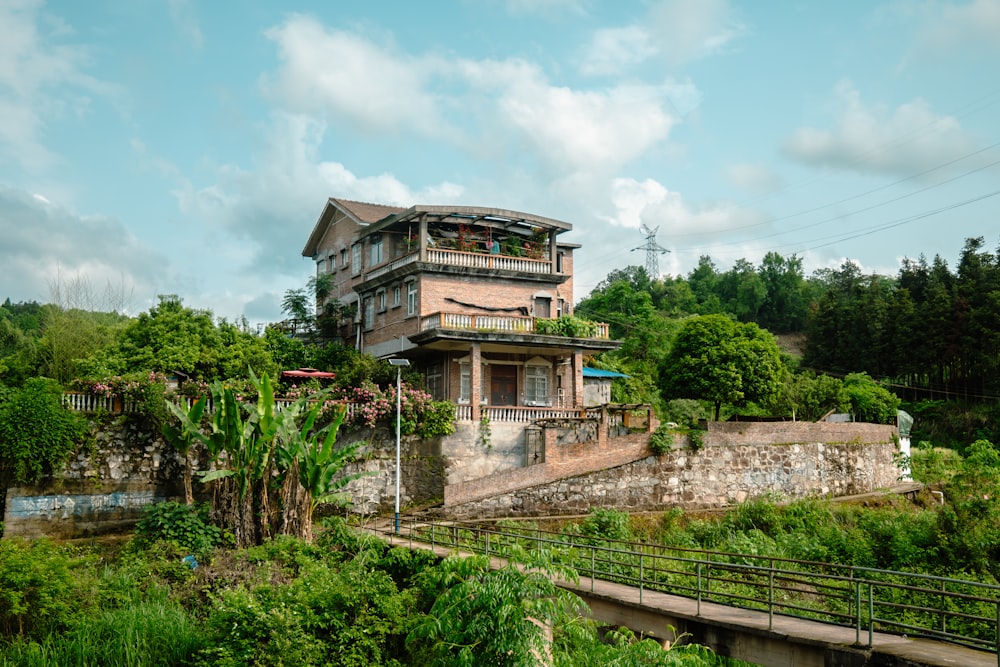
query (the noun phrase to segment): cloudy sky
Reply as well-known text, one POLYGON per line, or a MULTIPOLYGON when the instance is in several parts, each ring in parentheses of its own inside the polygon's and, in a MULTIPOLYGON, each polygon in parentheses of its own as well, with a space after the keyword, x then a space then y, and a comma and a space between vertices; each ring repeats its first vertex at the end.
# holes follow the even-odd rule
POLYGON ((157 294, 178 293, 187 304, 256 323, 279 319, 282 293, 307 281, 314 264, 299 254, 328 196, 404 206, 449 203, 521 210, 571 222, 575 230, 563 238, 583 245, 576 259, 576 299, 582 298, 612 269, 645 262, 643 225, 658 229, 661 273, 686 275, 705 254, 723 271, 741 257, 757 264, 767 251, 802 256, 807 272, 853 259, 868 271, 895 274, 903 257, 940 254, 953 266, 966 237, 983 236, 992 250, 1000 239, 1000 0, 689 1, 485 0, 398 2, 127 0, 0 0, 0 299, 51 301, 53 286, 77 279, 125 288, 133 313, 149 308, 157 294))

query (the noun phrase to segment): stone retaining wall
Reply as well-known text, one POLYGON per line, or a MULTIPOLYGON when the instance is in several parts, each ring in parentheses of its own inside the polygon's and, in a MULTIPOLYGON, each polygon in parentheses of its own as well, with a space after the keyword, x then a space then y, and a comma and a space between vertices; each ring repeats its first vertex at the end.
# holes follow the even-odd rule
POLYGON ((767 495, 790 499, 819 495, 841 496, 869 492, 895 485, 901 474, 893 459, 896 452, 895 427, 870 424, 817 424, 805 423, 759 424, 710 424, 703 449, 693 452, 684 441, 676 443, 682 447, 657 458, 646 452, 630 462, 615 464, 614 456, 630 457, 646 446, 635 441, 601 451, 594 445, 589 456, 585 444, 555 451, 559 464, 548 466, 550 450, 546 449, 546 465, 524 473, 524 486, 508 490, 508 475, 478 481, 481 488, 502 489, 502 493, 482 494, 475 498, 467 486, 445 488, 446 508, 442 511, 452 518, 478 518, 586 513, 593 507, 612 507, 630 511, 660 509, 673 506, 689 508, 720 507, 767 495), (605 466, 593 472, 581 471, 598 460, 605 466))

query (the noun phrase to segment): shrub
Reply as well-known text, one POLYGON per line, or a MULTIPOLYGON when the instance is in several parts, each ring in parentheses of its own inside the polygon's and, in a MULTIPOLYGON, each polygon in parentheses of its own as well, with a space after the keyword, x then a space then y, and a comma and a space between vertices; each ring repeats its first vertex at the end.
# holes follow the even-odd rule
POLYGON ((38 639, 50 632, 62 630, 69 625, 76 613, 87 606, 82 595, 87 581, 78 574, 84 559, 70 555, 44 539, 32 542, 15 539, 0 540, 0 636, 18 636, 38 639))
POLYGON ((593 508, 586 519, 579 526, 581 532, 589 536, 614 541, 627 541, 631 539, 632 534, 629 522, 630 518, 628 512, 607 508, 593 508))
POLYGON ((146 547, 160 541, 169 543, 195 554, 205 554, 222 543, 222 530, 208 522, 208 507, 201 505, 189 505, 173 502, 166 502, 153 505, 146 509, 136 528, 136 542, 141 547, 146 547))
POLYGON ((33 378, 26 381, 22 388, 12 393, 6 402, 0 405, 0 488, 12 484, 33 484, 62 466, 87 431, 83 418, 61 406, 61 387, 54 381, 42 378, 33 378))
POLYGON ((651 434, 650 441, 650 449, 655 455, 660 456, 670 451, 673 446, 673 435, 670 429, 665 425, 661 425, 651 434))

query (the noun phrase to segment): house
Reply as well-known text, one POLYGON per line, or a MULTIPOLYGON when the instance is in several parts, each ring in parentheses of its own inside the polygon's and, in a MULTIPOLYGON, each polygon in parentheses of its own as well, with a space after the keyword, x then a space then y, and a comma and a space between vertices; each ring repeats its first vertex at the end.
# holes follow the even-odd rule
POLYGON ((515 211, 467 206, 413 206, 405 208, 331 198, 327 201, 301 254, 316 262, 317 276, 329 275, 330 298, 353 307, 353 315, 341 320, 341 336, 360 350, 379 357, 404 356, 425 374, 427 389, 439 400, 452 400, 460 406, 460 417, 478 420, 482 406, 518 408, 558 407, 580 408, 584 407, 584 360, 598 352, 617 348, 620 343, 609 339, 607 324, 594 324, 558 336, 554 327, 557 317, 573 313, 573 251, 580 246, 558 240, 573 227, 566 222, 515 211))

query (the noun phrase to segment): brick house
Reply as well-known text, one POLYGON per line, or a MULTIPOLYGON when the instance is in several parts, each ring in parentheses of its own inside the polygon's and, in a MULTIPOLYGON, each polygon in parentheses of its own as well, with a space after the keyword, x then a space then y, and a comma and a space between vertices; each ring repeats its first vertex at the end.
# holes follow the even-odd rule
POLYGON ((331 198, 327 202, 301 254, 315 260, 317 275, 331 274, 331 298, 354 307, 353 315, 342 319, 340 335, 360 350, 379 357, 404 356, 424 373, 429 391, 438 399, 457 402, 461 418, 478 419, 482 408, 579 408, 584 405, 583 370, 585 359, 598 352, 617 348, 620 342, 609 340, 607 325, 600 324, 580 338, 539 334, 539 321, 571 314, 573 299, 573 250, 580 246, 558 241, 558 236, 573 229, 565 222, 516 211, 466 206, 415 206, 404 208, 331 198))

